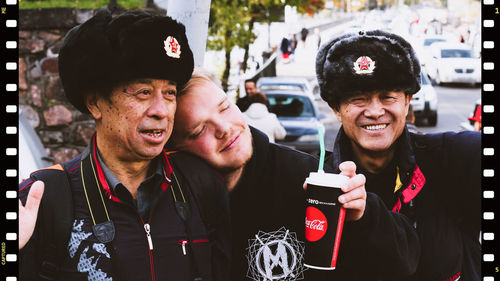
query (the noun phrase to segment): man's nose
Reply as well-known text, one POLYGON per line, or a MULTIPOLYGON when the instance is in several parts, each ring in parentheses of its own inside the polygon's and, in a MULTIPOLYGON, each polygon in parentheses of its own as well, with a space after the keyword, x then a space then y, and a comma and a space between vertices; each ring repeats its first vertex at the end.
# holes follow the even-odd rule
POLYGON ((215 121, 215 126, 216 128, 215 133, 215 137, 218 139, 222 139, 228 136, 231 128, 230 123, 224 120, 220 119, 215 121))
POLYGON ((161 91, 159 91, 154 93, 154 97, 152 100, 148 110, 148 115, 154 118, 158 119, 162 119, 167 117, 169 112, 169 109, 167 105, 167 101, 163 98, 161 91))
POLYGON ((377 118, 385 114, 385 109, 383 105, 380 100, 376 99, 372 99, 367 106, 364 112, 364 114, 366 117, 373 118, 377 118))

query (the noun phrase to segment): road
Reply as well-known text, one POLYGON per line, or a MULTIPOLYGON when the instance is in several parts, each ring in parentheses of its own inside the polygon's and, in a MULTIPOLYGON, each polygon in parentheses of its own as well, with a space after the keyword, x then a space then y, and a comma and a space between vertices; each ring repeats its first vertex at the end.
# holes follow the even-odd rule
MULTIPOLYGON (((448 131, 461 131, 460 123, 466 122, 469 115, 474 108, 475 101, 481 97, 481 88, 477 88, 461 85, 447 85, 445 86, 435 86, 439 101, 438 104, 438 123, 434 127, 422 125, 418 125, 417 128, 424 133, 430 133, 448 131)), ((323 100, 316 100, 321 113, 325 113, 328 117, 323 120, 326 129, 325 138, 325 145, 328 151, 332 149, 334 140, 340 127, 340 124, 335 117, 333 112, 323 100)))

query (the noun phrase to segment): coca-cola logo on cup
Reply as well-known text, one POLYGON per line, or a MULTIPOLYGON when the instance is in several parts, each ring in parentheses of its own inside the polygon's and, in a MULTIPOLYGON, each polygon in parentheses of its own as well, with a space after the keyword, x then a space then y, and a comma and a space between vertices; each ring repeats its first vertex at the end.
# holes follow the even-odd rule
POLYGON ((327 231, 328 225, 327 220, 324 214, 318 209, 310 206, 306 208, 305 231, 305 236, 308 241, 313 242, 317 241, 323 237, 327 231))

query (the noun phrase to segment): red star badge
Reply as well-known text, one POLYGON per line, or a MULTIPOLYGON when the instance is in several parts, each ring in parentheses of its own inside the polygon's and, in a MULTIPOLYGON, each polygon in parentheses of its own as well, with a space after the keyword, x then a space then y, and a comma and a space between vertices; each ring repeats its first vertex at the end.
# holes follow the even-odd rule
POLYGON ((373 61, 370 57, 366 56, 361 56, 363 57, 359 57, 353 64, 354 64, 354 69, 357 75, 358 74, 366 74, 373 73, 373 71, 375 68, 375 61, 373 61))
POLYGON ((170 57, 176 58, 180 58, 181 51, 181 47, 176 38, 172 36, 168 36, 164 42, 164 48, 166 52, 166 54, 170 57))

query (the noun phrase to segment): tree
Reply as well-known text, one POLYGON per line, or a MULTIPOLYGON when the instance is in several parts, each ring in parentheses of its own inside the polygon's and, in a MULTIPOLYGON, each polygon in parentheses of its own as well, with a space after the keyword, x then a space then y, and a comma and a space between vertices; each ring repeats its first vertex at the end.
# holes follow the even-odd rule
POLYGON ((227 91, 230 68, 230 53, 235 46, 239 46, 245 50, 244 59, 240 68, 246 71, 249 46, 257 36, 253 33, 254 22, 268 22, 277 21, 283 11, 286 5, 296 6, 299 12, 304 13, 313 14, 324 7, 324 0, 211 0, 211 7, 209 25, 209 38, 207 42, 208 49, 225 51, 225 68, 221 80, 224 90, 227 91))

